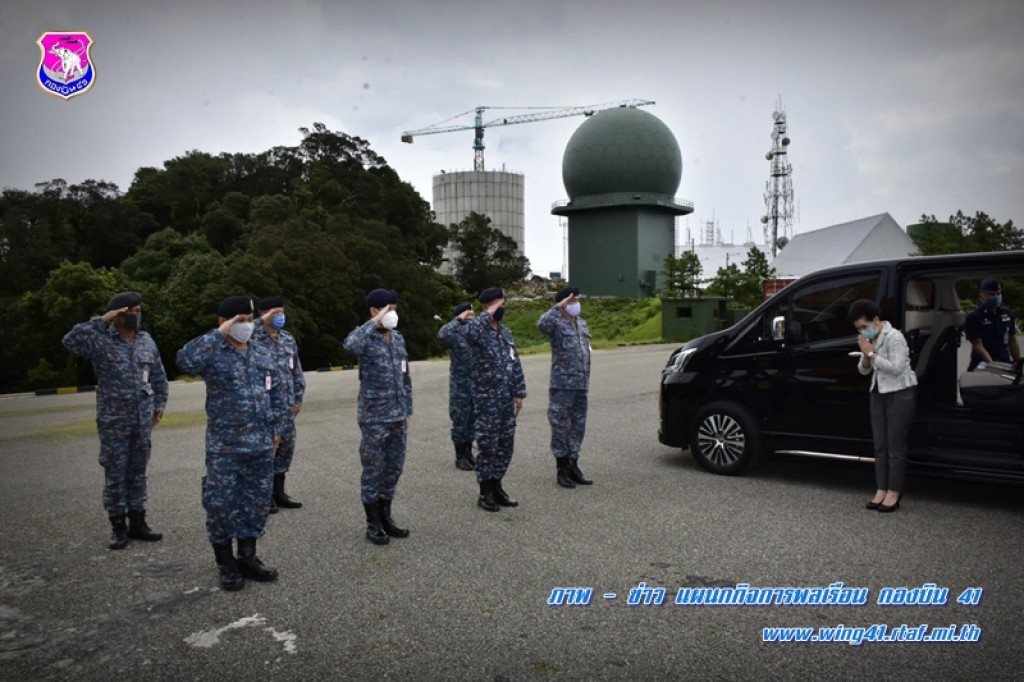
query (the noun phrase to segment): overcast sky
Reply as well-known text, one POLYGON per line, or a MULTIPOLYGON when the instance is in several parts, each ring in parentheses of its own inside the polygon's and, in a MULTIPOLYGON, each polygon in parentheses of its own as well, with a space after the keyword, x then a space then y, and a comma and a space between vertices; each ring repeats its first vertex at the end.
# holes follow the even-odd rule
MULTIPOLYGON (((780 94, 789 118, 798 233, 887 211, 904 227, 924 214, 985 211, 1000 221, 1024 222, 1024 4, 1016 0, 775 1, 559 0, 500 2, 489 0, 299 0, 289 3, 223 1, 4 0, 0 9, 0 187, 32 188, 35 183, 58 177, 73 183, 89 178, 113 181, 126 191, 135 171, 195 149, 211 152, 255 152, 300 141, 299 127, 317 122, 364 139, 430 202, 433 173, 473 168, 472 131, 422 137, 411 145, 400 143, 401 131, 424 127, 477 106, 572 106, 640 97, 658 102, 647 110, 669 125, 682 148, 683 176, 677 195, 696 203, 690 230, 715 214, 726 241, 744 242, 748 223, 759 237, 774 102, 780 94), (84 30, 92 35, 96 79, 92 90, 67 102, 45 93, 34 83, 40 32, 84 30)), ((561 178, 562 151, 583 117, 488 129, 486 166, 521 171, 526 175, 526 253, 536 273, 562 269, 562 235, 549 206, 566 195, 561 178)))

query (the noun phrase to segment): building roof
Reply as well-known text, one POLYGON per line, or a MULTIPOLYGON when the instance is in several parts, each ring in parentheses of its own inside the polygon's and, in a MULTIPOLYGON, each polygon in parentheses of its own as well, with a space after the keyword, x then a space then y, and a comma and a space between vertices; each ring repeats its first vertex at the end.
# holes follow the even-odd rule
POLYGON ((877 215, 795 235, 771 263, 780 279, 796 278, 824 268, 845 264, 906 256, 917 252, 919 248, 888 212, 877 215))

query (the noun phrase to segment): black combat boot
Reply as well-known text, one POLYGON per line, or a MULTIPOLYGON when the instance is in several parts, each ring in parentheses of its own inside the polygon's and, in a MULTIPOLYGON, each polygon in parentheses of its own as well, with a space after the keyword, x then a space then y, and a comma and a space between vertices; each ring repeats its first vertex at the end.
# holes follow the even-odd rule
POLYGON ((410 532, 407 528, 403 528, 396 525, 391 516, 391 512, 392 500, 388 500, 382 498, 378 499, 379 513, 381 525, 388 537, 405 538, 409 536, 410 532))
POLYGON ((279 508, 276 500, 276 496, 272 493, 270 501, 271 502, 269 510, 269 514, 274 514, 278 512, 279 508))
POLYGON ((380 507, 378 503, 369 504, 363 503, 367 523, 366 534, 366 538, 373 543, 379 545, 384 545, 388 544, 390 540, 389 536, 385 531, 381 521, 380 507))
POLYGON ((505 507, 517 507, 519 503, 514 499, 510 498, 504 490, 503 490, 501 478, 491 479, 492 489, 493 489, 495 502, 500 506, 505 507))
POLYGON ((456 458, 455 467, 461 470, 470 471, 474 470, 474 463, 472 460, 472 442, 468 443, 455 443, 456 458))
POLYGON ((237 591, 244 588, 244 581, 243 577, 239 571, 237 563, 233 554, 231 541, 224 543, 211 543, 213 547, 218 568, 220 575, 220 583, 222 588, 228 591, 237 591))
POLYGON ((570 458, 568 469, 570 479, 575 483, 581 485, 592 485, 593 481, 589 479, 587 479, 579 468, 578 463, 578 458, 570 458))
POLYGON ((295 509, 303 507, 302 503, 288 496, 285 491, 285 484, 286 474, 283 472, 274 474, 274 487, 273 500, 280 508, 291 508, 295 509))
POLYGON ((569 457, 556 458, 557 472, 557 482, 561 487, 568 488, 575 488, 576 486, 572 478, 569 470, 571 465, 569 457))
POLYGON ((492 479, 486 479, 479 482, 480 488, 480 495, 478 501, 478 506, 487 511, 492 512, 499 511, 500 508, 495 498, 494 488, 492 484, 492 479))
POLYGON ((256 555, 256 538, 237 538, 238 550, 237 567, 243 577, 260 582, 269 582, 277 579, 279 574, 276 569, 265 566, 256 555))
POLYGON ((119 514, 113 514, 109 515, 109 519, 112 529, 112 535, 107 547, 112 550, 119 550, 126 547, 128 539, 128 529, 125 514, 121 513, 119 514))
POLYGON ((466 444, 466 457, 470 465, 471 469, 475 468, 476 461, 473 452, 473 443, 472 441, 466 444))
POLYGON ((146 521, 146 510, 140 510, 138 511, 128 511, 129 529, 127 534, 128 538, 151 542, 159 541, 163 538, 162 534, 154 531, 149 527, 146 521))

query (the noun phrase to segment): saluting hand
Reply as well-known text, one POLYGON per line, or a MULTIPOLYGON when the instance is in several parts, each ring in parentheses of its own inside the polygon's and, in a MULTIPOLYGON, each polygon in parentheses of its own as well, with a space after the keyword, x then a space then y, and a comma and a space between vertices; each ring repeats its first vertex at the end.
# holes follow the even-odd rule
POLYGON ((226 319, 218 328, 219 332, 226 337, 227 336, 233 324, 242 316, 237 315, 229 319, 226 319))
POLYGON ((129 310, 129 307, 124 307, 108 311, 103 315, 101 319, 105 322, 109 322, 113 320, 116 316, 129 310))

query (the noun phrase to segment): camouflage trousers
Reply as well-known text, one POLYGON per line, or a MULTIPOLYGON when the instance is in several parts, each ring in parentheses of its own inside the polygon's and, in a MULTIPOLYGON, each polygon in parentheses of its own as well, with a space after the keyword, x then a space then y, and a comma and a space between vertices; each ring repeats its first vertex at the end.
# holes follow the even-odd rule
POLYGON ((548 418, 551 428, 551 450, 554 457, 559 458, 565 457, 578 458, 585 432, 588 403, 588 392, 585 390, 549 389, 549 399, 548 418))
POLYGON ((99 464, 105 469, 102 503, 109 516, 126 512, 144 510, 147 499, 147 468, 151 452, 151 422, 137 423, 130 421, 97 421, 100 444, 99 464))
POLYGON ((273 484, 273 451, 260 451, 249 453, 206 453, 206 475, 202 481, 202 499, 206 514, 206 530, 210 541, 216 544, 225 543, 234 538, 259 538, 263 536, 270 506, 273 484))
POLYGON ((474 439, 473 425, 474 420, 472 395, 468 392, 464 393, 451 392, 449 400, 449 414, 451 422, 451 434, 452 442, 456 444, 471 443, 474 439))
POLYGON ((514 449, 516 418, 514 397, 483 405, 476 414, 475 431, 479 448, 475 469, 477 481, 504 477, 510 464, 514 449))
POLYGON ((363 504, 372 504, 382 498, 388 500, 394 499, 396 488, 404 467, 407 437, 407 420, 397 422, 360 424, 362 436, 360 446, 360 457, 362 466, 361 487, 361 496, 363 504))
POLYGON ((287 423, 282 426, 282 431, 280 432, 281 440, 275 454, 273 467, 274 473, 287 473, 290 469, 291 463, 294 455, 297 434, 295 426, 294 419, 285 419, 287 423))

